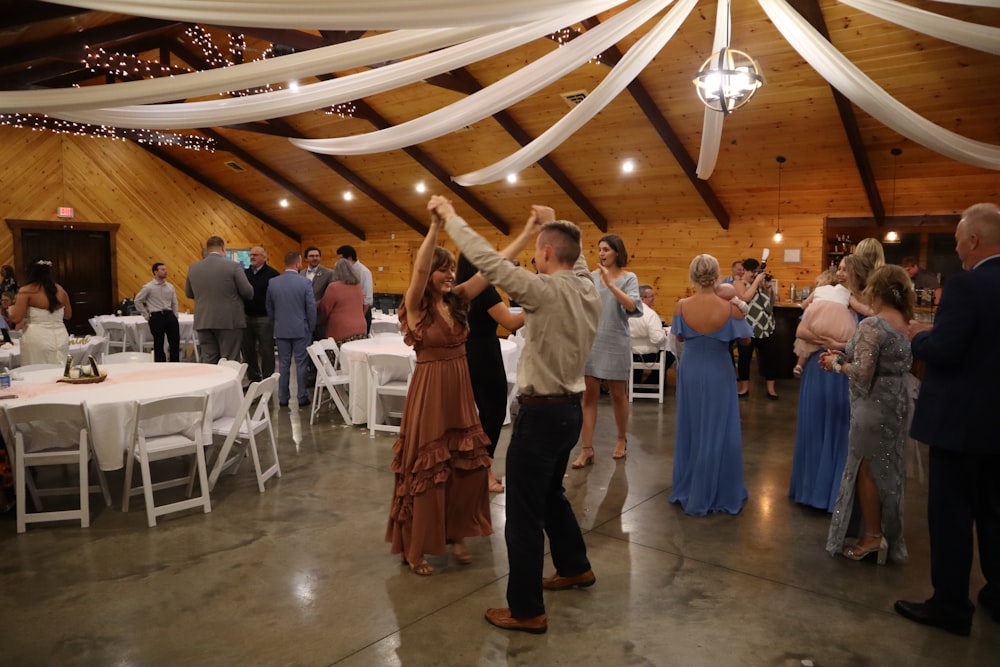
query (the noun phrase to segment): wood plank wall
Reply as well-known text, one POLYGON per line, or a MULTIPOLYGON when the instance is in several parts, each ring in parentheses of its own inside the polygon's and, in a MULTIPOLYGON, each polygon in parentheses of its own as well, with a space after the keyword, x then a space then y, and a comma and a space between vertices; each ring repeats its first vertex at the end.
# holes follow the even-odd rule
MULTIPOLYGON (((368 239, 363 243, 345 232, 306 237, 300 245, 131 143, 0 127, 0 219, 54 220, 57 206, 71 206, 77 212, 73 222, 113 222, 123 225, 117 239, 119 298, 134 295, 148 279, 152 261, 167 262, 171 280, 178 288, 182 311, 193 306, 182 294, 187 267, 199 258, 205 238, 218 233, 231 248, 262 244, 270 252, 269 263, 279 269, 285 250, 315 245, 322 247, 325 265, 333 266, 337 246, 351 243, 358 251, 359 259, 373 271, 376 292, 403 293, 408 283, 412 258, 422 239, 401 222, 396 229, 365 229, 368 239)), ((654 210, 652 219, 623 222, 610 221, 609 232, 621 235, 631 256, 628 269, 636 273, 640 283, 651 283, 658 292, 657 310, 667 319, 676 300, 690 293, 688 266, 695 254, 710 253, 719 259, 724 277, 734 259, 759 256, 762 248, 771 247, 769 269, 779 281, 783 299, 790 284, 809 285, 824 266, 824 213, 783 217, 781 223, 785 238, 781 244, 774 243, 775 220, 739 216, 734 210, 730 230, 724 230, 712 219, 669 220, 654 210), (793 264, 784 262, 783 249, 800 248, 801 262, 793 264)), ((458 203, 458 211, 497 248, 509 240, 458 203)), ((599 230, 587 221, 581 223, 588 262, 596 266, 599 230)), ((12 263, 11 235, 6 226, 0 225, 0 263, 12 263)), ((533 252, 529 247, 519 258, 528 267, 533 252)), ((445 238, 442 244, 455 250, 445 238)))
MULTIPOLYGON (((692 293, 687 268, 696 254, 707 253, 716 256, 722 266, 722 275, 727 277, 732 261, 748 257, 759 257, 764 246, 772 249, 767 269, 779 280, 782 300, 787 298, 790 285, 811 287, 816 276, 824 267, 823 216, 793 216, 782 220, 783 242, 777 245, 773 240, 775 221, 768 219, 734 218, 729 230, 724 230, 712 219, 610 223, 609 232, 622 236, 631 258, 627 269, 636 273, 639 282, 651 284, 658 294, 657 309, 661 317, 668 318, 676 300, 692 293), (801 262, 785 263, 783 250, 787 248, 799 249, 801 262)), ((361 260, 373 273, 376 291, 402 293, 408 284, 410 263, 422 239, 415 232, 402 228, 393 232, 370 231, 366 242, 352 241, 347 234, 315 237, 308 242, 323 248, 325 264, 339 245, 347 243, 355 247, 361 260)), ((596 269, 598 240, 604 235, 588 221, 581 225, 588 263, 596 269)), ((467 215, 469 223, 498 249, 510 240, 459 206, 459 213, 467 215)), ((518 257, 522 264, 529 267, 533 249, 529 248, 518 257)), ((444 236, 440 243, 454 252, 456 247, 444 236)))
MULTIPOLYGON (((93 222, 119 223, 116 261, 120 299, 133 296, 151 277, 151 265, 155 260, 168 264, 169 280, 177 289, 181 310, 190 310, 194 303, 183 295, 188 265, 201 258, 201 249, 209 235, 220 235, 230 247, 248 247, 261 243, 270 253, 269 261, 280 268, 284 251, 300 248, 298 243, 129 142, 54 134, 0 126, 0 219, 56 221, 57 206, 73 206, 76 216, 66 224, 93 222)), ((0 225, 0 263, 13 264, 12 236, 6 225, 0 225)))

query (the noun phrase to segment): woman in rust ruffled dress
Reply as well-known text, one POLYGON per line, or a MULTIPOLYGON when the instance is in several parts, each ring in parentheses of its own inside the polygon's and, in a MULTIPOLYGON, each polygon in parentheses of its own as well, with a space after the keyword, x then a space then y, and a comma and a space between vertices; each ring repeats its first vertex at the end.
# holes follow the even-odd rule
POLYGON ((465 349, 469 301, 487 286, 486 280, 478 274, 461 285, 454 285, 455 259, 445 248, 435 246, 441 221, 433 210, 430 229, 416 256, 413 275, 399 313, 401 329, 407 343, 415 348, 417 362, 405 403, 399 438, 395 444, 392 469, 395 474, 395 487, 386 536, 393 553, 400 553, 413 572, 429 576, 433 571, 424 554, 443 554, 449 542, 456 561, 465 564, 472 560, 464 544, 464 538, 492 534, 488 486, 491 459, 487 451, 490 441, 481 426, 473 396, 465 349))

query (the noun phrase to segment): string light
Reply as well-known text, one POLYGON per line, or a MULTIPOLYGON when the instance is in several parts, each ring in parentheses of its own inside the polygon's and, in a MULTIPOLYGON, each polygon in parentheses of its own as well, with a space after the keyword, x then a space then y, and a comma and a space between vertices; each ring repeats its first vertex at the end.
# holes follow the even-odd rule
POLYGON ((120 140, 130 139, 140 144, 177 147, 193 150, 214 152, 217 143, 213 139, 199 136, 152 130, 118 128, 113 126, 84 124, 59 119, 40 114, 0 114, 0 126, 20 127, 37 131, 48 131, 63 134, 120 140))
POLYGON ((355 117, 356 111, 356 107, 353 102, 345 102, 328 107, 324 109, 324 113, 331 115, 335 115, 341 118, 350 118, 355 117))
MULTIPOLYGON (((560 48, 585 32, 577 27, 568 26, 547 35, 549 39, 556 42, 560 48)), ((602 64, 601 54, 597 54, 587 61, 591 64, 602 64)))

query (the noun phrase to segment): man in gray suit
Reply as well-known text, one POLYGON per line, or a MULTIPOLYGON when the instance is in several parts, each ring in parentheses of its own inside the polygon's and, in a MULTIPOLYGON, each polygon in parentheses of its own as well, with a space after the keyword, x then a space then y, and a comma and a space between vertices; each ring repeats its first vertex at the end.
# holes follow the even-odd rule
POLYGON ((239 361, 243 334, 246 323, 244 301, 252 299, 254 291, 241 265, 226 258, 224 241, 221 237, 213 236, 207 240, 205 258, 189 267, 185 290, 186 296, 195 300, 194 325, 201 349, 201 360, 205 363, 216 364, 221 357, 239 361))
POLYGON ((301 254, 297 251, 289 251, 285 256, 285 270, 282 275, 272 278, 268 286, 266 301, 267 314, 274 327, 274 336, 277 343, 279 368, 279 405, 283 407, 288 405, 290 398, 290 363, 293 355, 296 367, 298 403, 300 407, 310 404, 310 390, 306 371, 311 365, 308 358, 307 347, 311 340, 311 334, 316 325, 316 302, 308 279, 298 273, 301 266, 301 254))
MULTIPOLYGON (((305 249, 304 255, 307 267, 301 270, 300 274, 304 276, 311 282, 314 300, 318 304, 322 299, 327 287, 332 280, 332 270, 321 265, 321 250, 315 246, 310 246, 305 249)), ((315 329, 312 333, 312 340, 318 340, 325 337, 325 331, 315 329)))

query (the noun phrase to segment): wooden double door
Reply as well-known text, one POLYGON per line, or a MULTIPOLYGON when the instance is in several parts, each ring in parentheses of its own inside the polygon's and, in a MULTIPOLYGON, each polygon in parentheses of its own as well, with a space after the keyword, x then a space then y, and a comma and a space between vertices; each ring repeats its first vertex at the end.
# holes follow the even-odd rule
POLYGON ((115 235, 119 225, 96 223, 55 223, 43 221, 24 221, 6 220, 12 232, 16 274, 20 282, 24 282, 28 263, 39 256, 53 261, 52 273, 54 278, 68 293, 73 309, 73 317, 65 322, 71 335, 84 335, 92 333, 88 320, 92 317, 114 312, 117 280, 115 264, 115 235))

